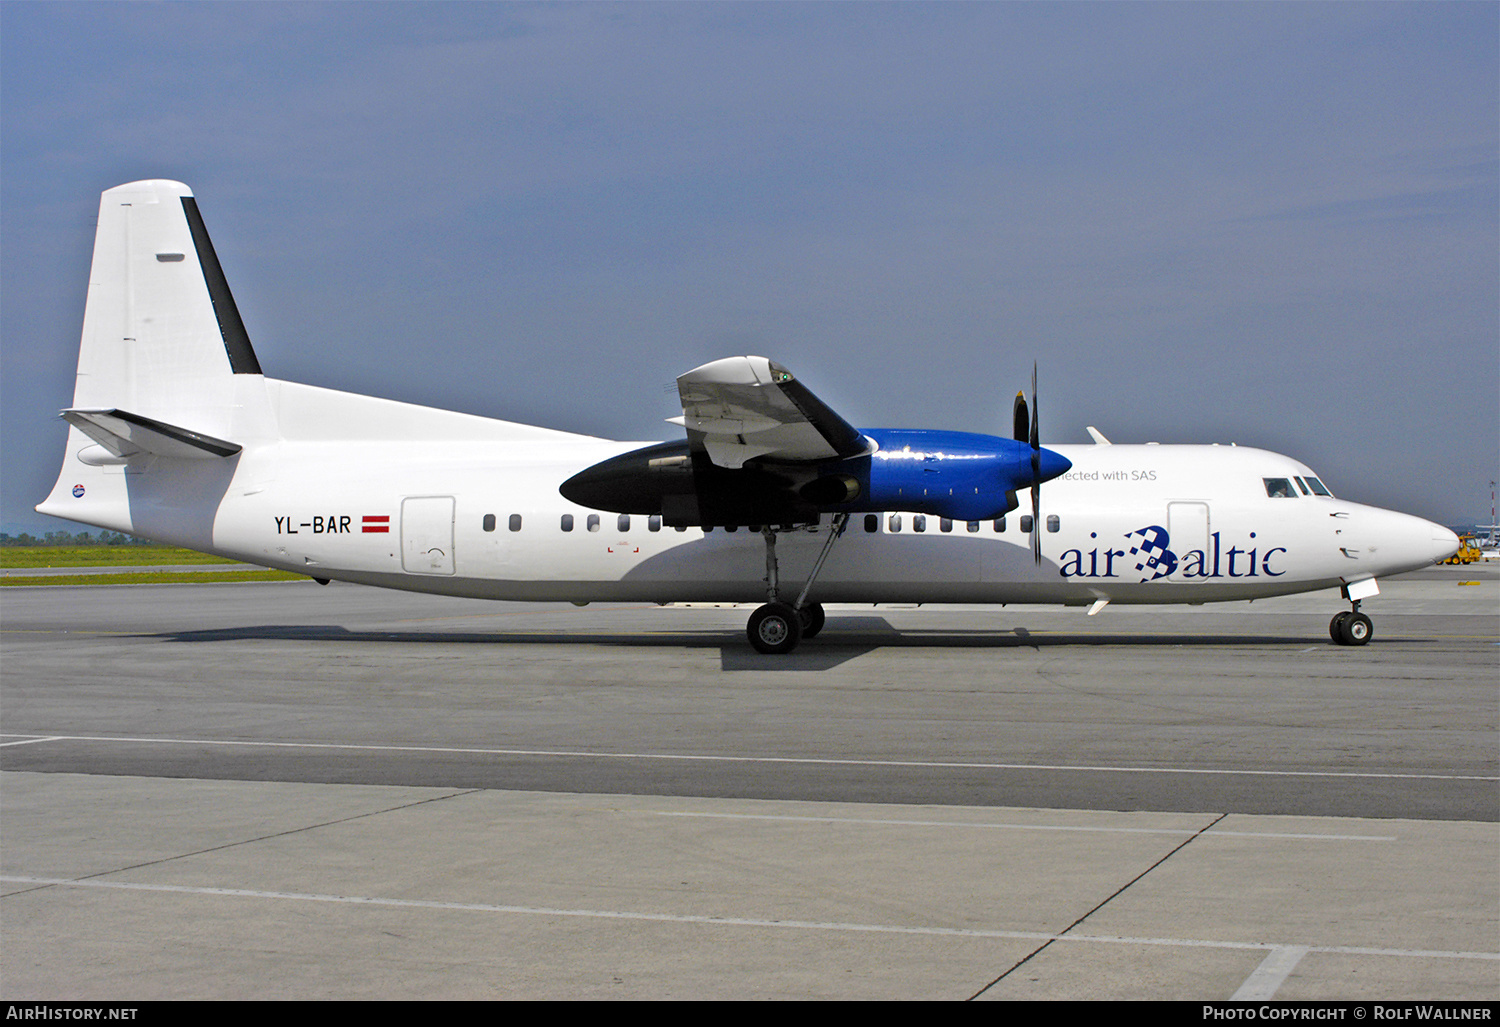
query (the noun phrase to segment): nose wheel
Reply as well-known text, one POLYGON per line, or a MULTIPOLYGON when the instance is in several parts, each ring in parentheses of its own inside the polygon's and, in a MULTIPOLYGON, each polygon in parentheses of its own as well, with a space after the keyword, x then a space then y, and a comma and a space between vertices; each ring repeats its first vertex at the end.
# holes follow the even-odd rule
POLYGON ((1358 611, 1357 601, 1354 609, 1342 612, 1334 616, 1330 622, 1329 629, 1331 638, 1336 644, 1348 646, 1361 646, 1367 644, 1373 633, 1372 621, 1368 616, 1358 611))

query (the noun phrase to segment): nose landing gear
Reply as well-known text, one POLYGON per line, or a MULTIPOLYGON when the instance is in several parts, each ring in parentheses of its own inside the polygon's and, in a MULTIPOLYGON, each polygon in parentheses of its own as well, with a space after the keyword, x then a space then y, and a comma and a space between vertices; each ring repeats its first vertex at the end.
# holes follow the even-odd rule
POLYGON ((1353 603, 1353 609, 1336 614, 1330 622, 1329 629, 1331 638, 1336 644, 1348 646, 1363 646, 1369 641, 1373 633, 1373 626, 1370 617, 1358 611, 1359 603, 1356 599, 1353 603))

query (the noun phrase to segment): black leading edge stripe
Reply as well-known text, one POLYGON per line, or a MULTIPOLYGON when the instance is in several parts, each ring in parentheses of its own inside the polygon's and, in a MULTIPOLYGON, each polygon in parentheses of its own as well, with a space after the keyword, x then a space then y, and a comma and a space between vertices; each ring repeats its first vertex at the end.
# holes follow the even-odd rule
POLYGON ((112 416, 131 424, 145 428, 184 444, 189 445, 221 457, 229 457, 243 450, 240 445, 200 433, 168 424, 145 416, 118 409, 112 409, 105 412, 107 416, 112 416))
POLYGON ((193 240, 233 373, 238 374, 263 374, 260 366, 216 255, 194 197, 185 195, 181 199, 193 240))
POLYGON ((823 437, 840 458, 858 455, 865 451, 866 444, 861 433, 825 404, 796 379, 776 383, 786 397, 823 437))

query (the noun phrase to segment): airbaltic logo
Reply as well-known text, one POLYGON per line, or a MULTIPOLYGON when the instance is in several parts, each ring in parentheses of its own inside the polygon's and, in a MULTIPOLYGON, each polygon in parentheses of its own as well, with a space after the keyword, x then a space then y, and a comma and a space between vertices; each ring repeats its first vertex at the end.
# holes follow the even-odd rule
MULTIPOLYGON (((1131 576, 1132 571, 1126 569, 1133 561, 1133 572, 1144 582, 1175 575, 1180 579, 1276 577, 1287 573, 1272 567, 1272 557, 1288 552, 1284 547, 1269 548, 1261 554, 1258 547, 1244 548, 1232 544, 1225 550, 1221 532, 1212 532, 1207 548, 1189 550, 1179 556, 1171 550, 1169 532, 1160 525, 1150 525, 1123 535, 1125 548, 1097 547, 1087 552, 1072 548, 1061 554, 1060 574, 1066 578, 1119 578, 1131 576)), ((1248 539, 1256 540, 1256 532, 1251 532, 1248 539)))

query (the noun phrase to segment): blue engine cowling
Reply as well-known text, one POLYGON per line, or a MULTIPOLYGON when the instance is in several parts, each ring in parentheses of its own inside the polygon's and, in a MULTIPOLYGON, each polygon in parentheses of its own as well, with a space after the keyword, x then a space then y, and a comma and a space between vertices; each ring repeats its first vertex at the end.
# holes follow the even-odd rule
MULTIPOLYGON (((825 508, 855 511, 910 510, 967 522, 998 517, 1016 507, 1014 492, 1032 486, 1032 450, 1028 443, 1000 437, 970 433, 928 430, 866 429, 861 433, 876 445, 871 454, 824 466, 818 480, 801 490, 804 497, 825 508)), ((1044 448, 1039 451, 1039 480, 1044 482, 1065 473, 1072 464, 1061 455, 1044 448)))

